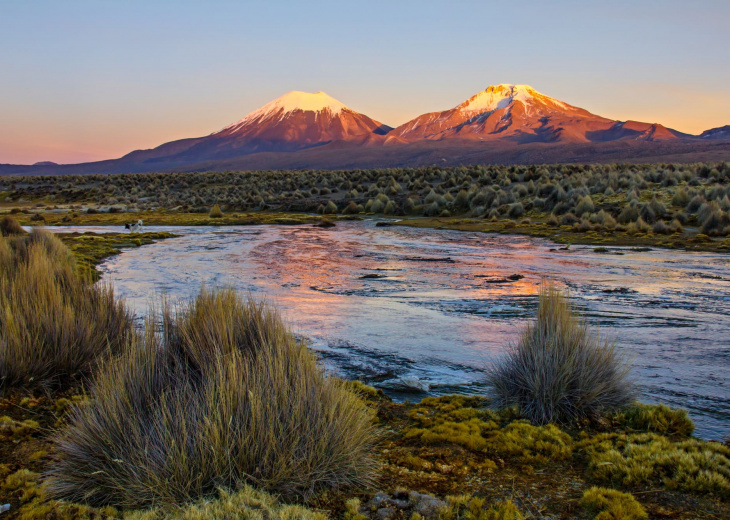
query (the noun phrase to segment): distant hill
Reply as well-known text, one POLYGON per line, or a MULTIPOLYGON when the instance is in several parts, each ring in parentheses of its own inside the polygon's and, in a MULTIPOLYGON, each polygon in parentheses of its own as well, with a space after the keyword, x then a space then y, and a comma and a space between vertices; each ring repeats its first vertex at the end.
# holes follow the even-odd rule
POLYGON ((134 151, 118 159, 71 165, 59 165, 46 161, 32 165, 0 165, 0 174, 52 174, 295 168, 308 169, 332 169, 366 167, 417 166, 434 164, 592 162, 680 162, 730 160, 730 126, 709 130, 696 137, 653 123, 611 120, 540 93, 528 85, 501 84, 492 86, 448 110, 424 114, 396 128, 392 128, 350 108, 323 92, 311 93, 293 91, 274 100, 233 123, 209 135, 169 142, 152 149, 134 151))
POLYGON ((703 131, 699 137, 704 139, 723 140, 730 140, 730 125, 723 126, 703 131))

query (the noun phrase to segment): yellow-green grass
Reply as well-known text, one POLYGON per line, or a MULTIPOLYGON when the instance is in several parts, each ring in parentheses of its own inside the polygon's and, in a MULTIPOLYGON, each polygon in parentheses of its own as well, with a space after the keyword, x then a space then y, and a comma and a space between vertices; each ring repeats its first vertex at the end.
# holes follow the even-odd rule
POLYGON ((175 234, 167 232, 147 232, 134 234, 124 233, 56 233, 57 237, 66 245, 76 258, 77 267, 83 275, 89 276, 92 281, 99 280, 100 274, 96 267, 105 259, 120 253, 123 249, 139 247, 153 243, 159 240, 175 237, 175 234))
POLYGON ((585 491, 583 496, 580 501, 580 505, 589 512, 595 515, 594 520, 646 520, 648 516, 645 510, 639 502, 630 494, 611 489, 602 488, 594 486, 585 491))
POLYGON ((90 226, 95 225, 118 226, 123 233, 125 224, 142 219, 145 226, 217 226, 240 225, 296 225, 315 224, 321 222, 322 216, 303 213, 279 212, 270 211, 262 212, 227 212, 217 217, 212 217, 207 213, 194 213, 162 210, 127 213, 87 213, 83 212, 57 213, 46 212, 42 214, 44 221, 31 221, 32 215, 21 213, 13 215, 21 225, 68 226, 90 226))

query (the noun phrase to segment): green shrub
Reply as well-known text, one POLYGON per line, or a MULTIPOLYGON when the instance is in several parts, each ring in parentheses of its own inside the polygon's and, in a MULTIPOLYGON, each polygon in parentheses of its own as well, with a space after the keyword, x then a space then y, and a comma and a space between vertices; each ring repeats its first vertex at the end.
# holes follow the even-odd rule
POLYGON ((75 261, 70 252, 62 242, 47 231, 35 229, 28 236, 10 239, 0 237, 0 394, 12 388, 35 389, 65 389, 82 381, 92 373, 101 358, 119 352, 133 332, 132 316, 122 303, 116 300, 111 286, 103 284, 93 285, 78 273, 75 261))
POLYGON ((517 345, 509 348, 505 357, 488 369, 487 382, 492 389, 497 405, 503 407, 516 406, 524 417, 537 424, 546 424, 552 422, 570 422, 578 419, 595 417, 624 407, 633 402, 634 388, 628 377, 629 369, 610 343, 600 340, 597 333, 591 331, 585 321, 581 321, 574 315, 567 296, 548 282, 540 290, 537 320, 525 327, 517 345))
POLYGON ((638 404, 616 415, 621 427, 633 430, 685 437, 690 436, 694 430, 694 423, 688 418, 687 411, 682 409, 673 409, 661 404, 655 405, 638 404))
POLYGON ((631 494, 620 492, 616 490, 597 487, 594 486, 585 491, 580 501, 580 506, 595 515, 594 520, 644 520, 649 517, 643 507, 631 494))
POLYGON ((340 381, 327 377, 311 352, 288 331, 275 311, 264 303, 242 300, 231 290, 211 291, 203 289, 194 300, 173 310, 164 305, 159 321, 149 317, 144 336, 114 361, 108 362, 95 380, 89 405, 75 409, 68 419, 68 427, 54 439, 58 460, 51 469, 48 489, 55 497, 97 505, 116 505, 124 508, 193 501, 214 494, 218 488, 235 489, 244 482, 286 497, 307 496, 321 488, 368 483, 373 465, 369 455, 373 442, 373 426, 365 404, 340 381), (162 331, 156 331, 154 323, 163 323, 162 331))

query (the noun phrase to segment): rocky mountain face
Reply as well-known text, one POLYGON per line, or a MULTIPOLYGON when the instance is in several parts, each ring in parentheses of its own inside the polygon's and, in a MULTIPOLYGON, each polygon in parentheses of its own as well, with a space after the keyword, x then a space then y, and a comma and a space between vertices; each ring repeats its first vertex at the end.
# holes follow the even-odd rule
POLYGON ((605 118, 540 93, 528 85, 517 85, 501 84, 488 88, 449 110, 424 114, 394 129, 391 133, 411 142, 423 139, 439 140, 456 138, 485 141, 502 141, 523 144, 533 142, 558 143, 602 142, 624 139, 652 141, 682 138, 686 135, 659 125, 633 121, 621 122, 605 118))

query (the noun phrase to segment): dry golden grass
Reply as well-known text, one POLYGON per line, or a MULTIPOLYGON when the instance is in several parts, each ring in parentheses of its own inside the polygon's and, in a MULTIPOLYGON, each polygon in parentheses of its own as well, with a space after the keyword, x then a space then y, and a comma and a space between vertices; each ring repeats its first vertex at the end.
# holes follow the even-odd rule
POLYGON ((70 426, 56 437, 57 460, 50 473, 49 489, 55 496, 89 504, 137 508, 161 503, 180 504, 211 496, 219 488, 238 489, 244 482, 286 497, 307 496, 320 489, 368 483, 374 465, 369 455, 375 438, 370 414, 362 400, 338 381, 327 377, 305 345, 298 343, 272 308, 263 303, 242 300, 231 290, 211 291, 203 289, 194 300, 176 310, 164 305, 162 312, 162 330, 155 330, 155 319, 148 319, 145 335, 116 360, 108 362, 95 380, 91 404, 75 409, 68 421, 70 426))
POLYGON ((90 375, 100 358, 117 353, 132 333, 132 317, 123 304, 115 299, 112 288, 106 284, 92 285, 78 273, 73 256, 61 242, 49 232, 35 229, 28 236, 0 238, 0 393, 15 389, 40 388, 46 390, 66 388, 83 380, 90 375))

